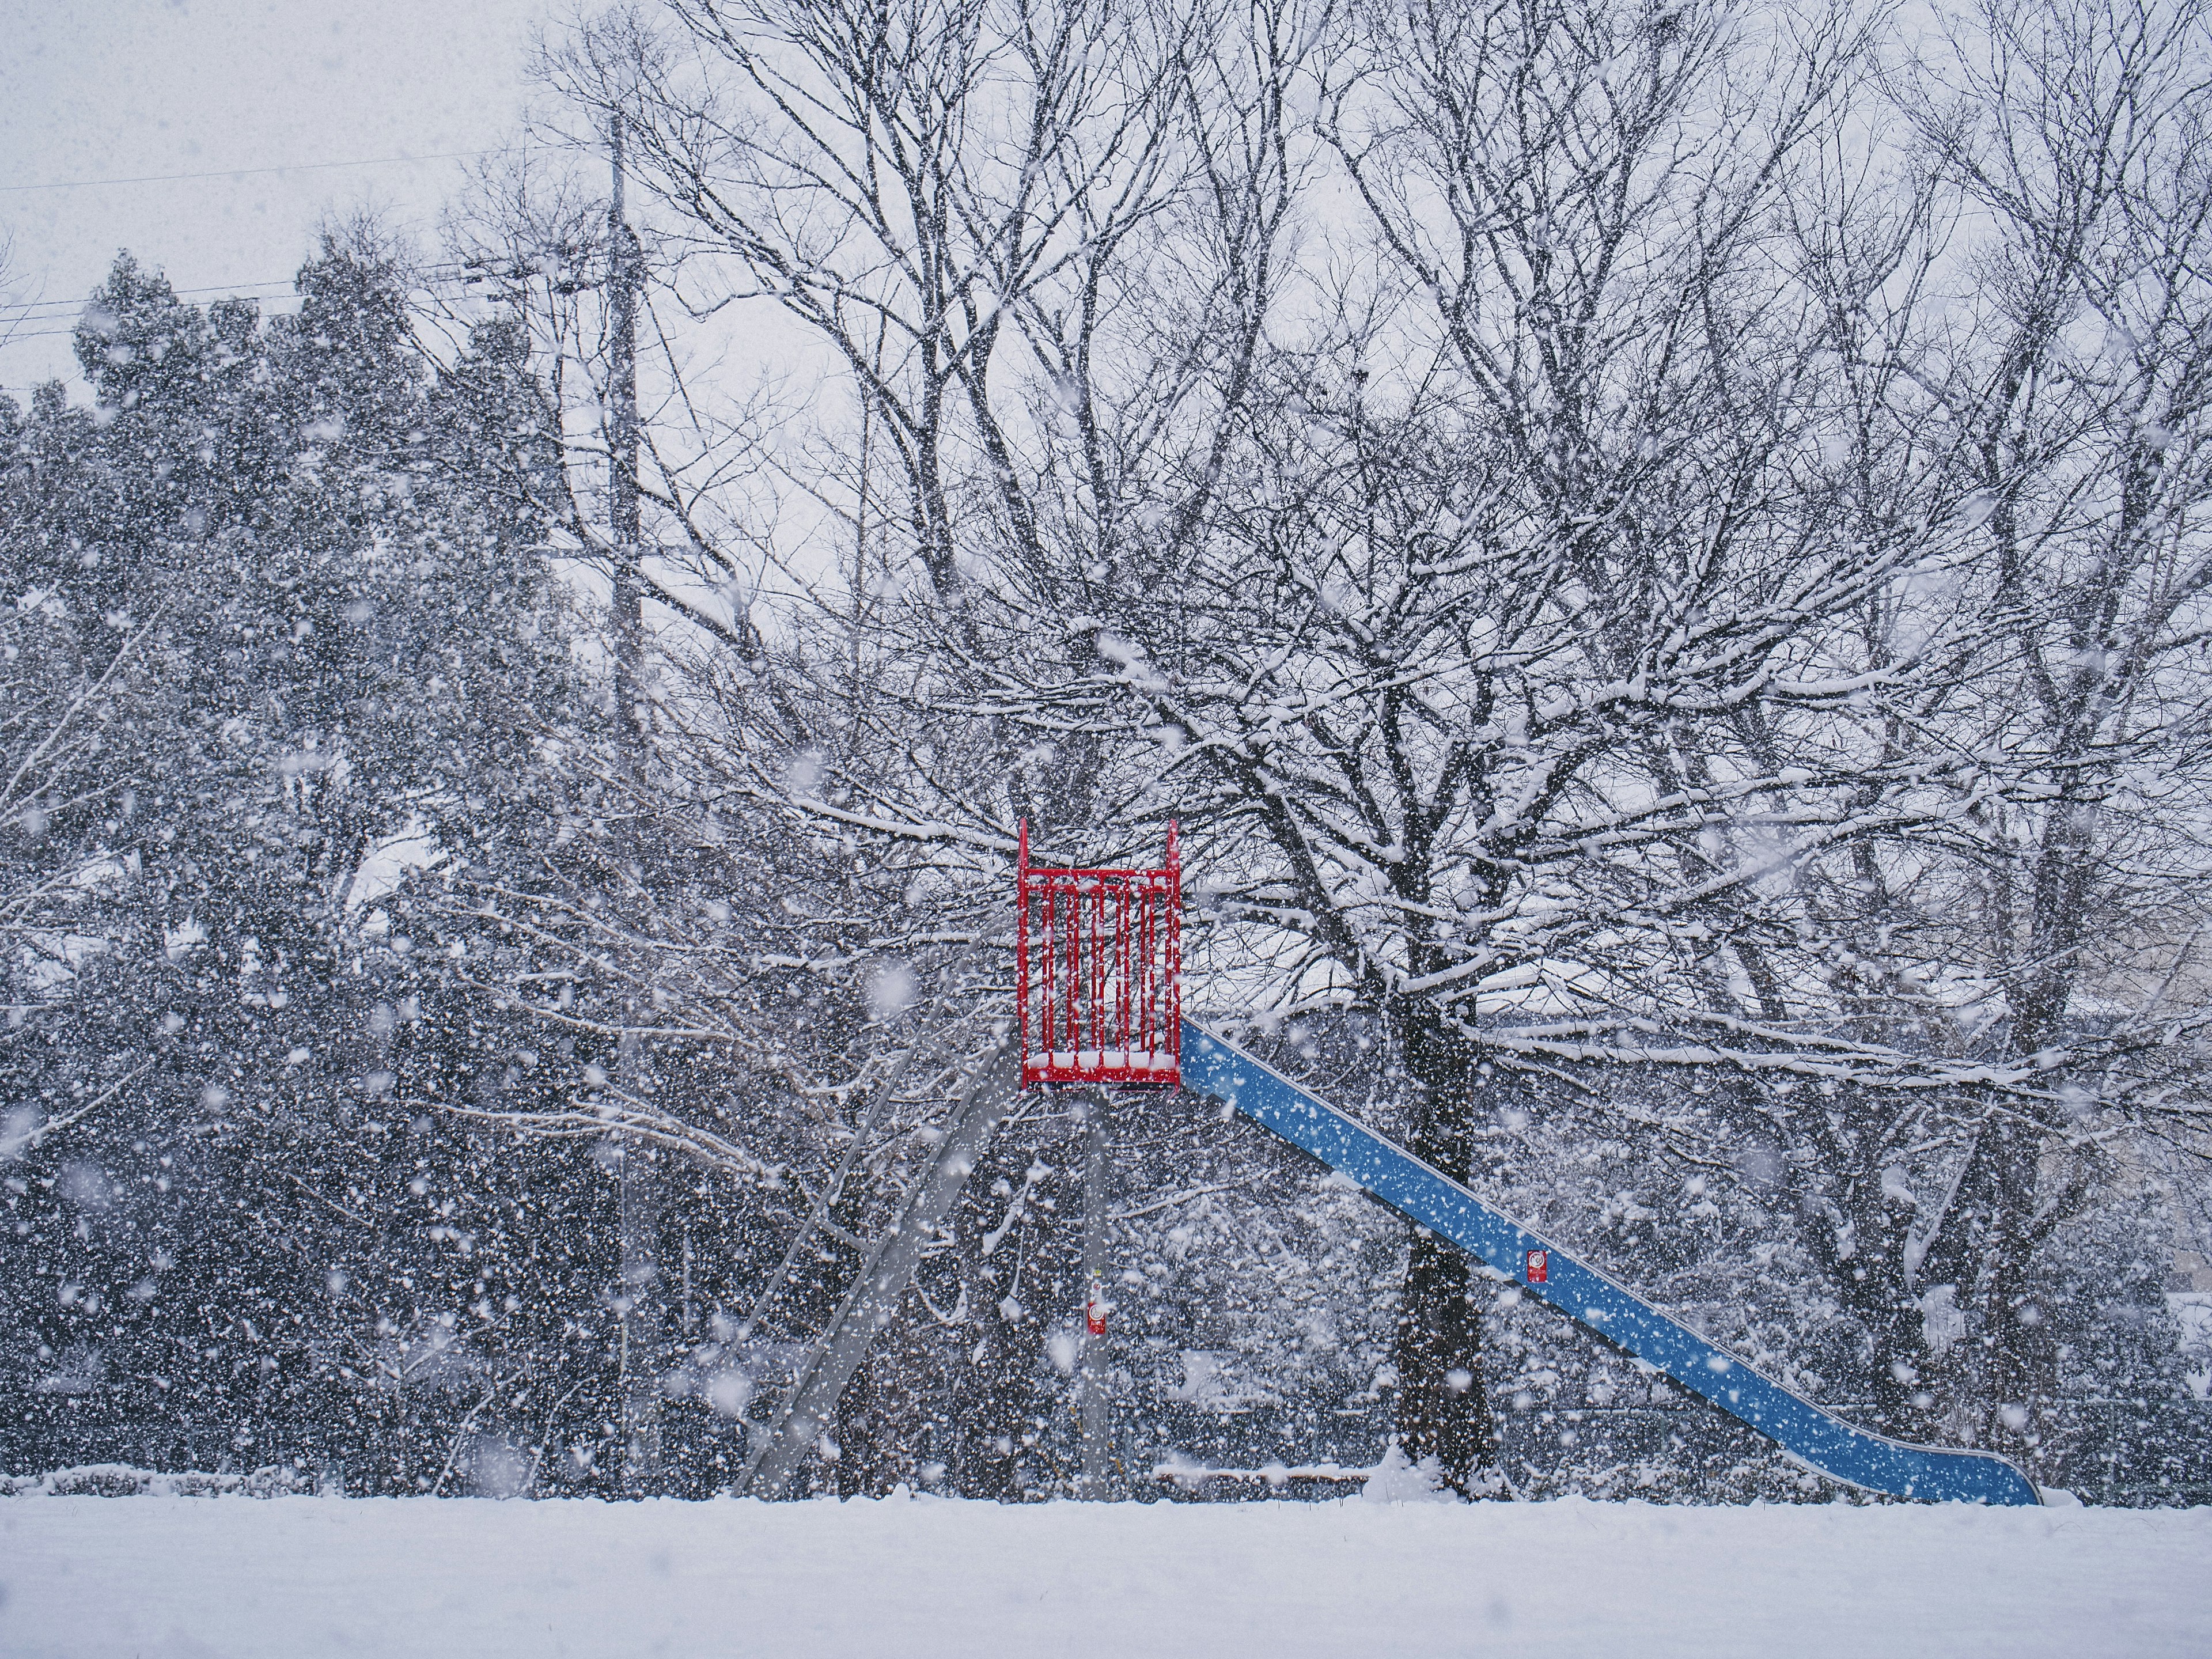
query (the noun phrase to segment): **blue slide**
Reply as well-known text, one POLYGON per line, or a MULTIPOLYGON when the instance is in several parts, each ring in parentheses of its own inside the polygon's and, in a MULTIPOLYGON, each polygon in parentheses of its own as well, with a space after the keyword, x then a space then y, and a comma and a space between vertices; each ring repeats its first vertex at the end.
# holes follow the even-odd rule
POLYGON ((1829 1477, 1863 1489, 1922 1500, 2021 1505, 2039 1504, 2038 1490, 2015 1466, 1994 1453, 1911 1446, 1851 1425, 1791 1392, 1476 1198, 1468 1189, 1306 1091, 1229 1042, 1185 1020, 1182 1034, 1182 1086, 1217 1098, 1345 1175, 1413 1220, 1453 1242, 1546 1301, 1775 1441, 1791 1457, 1829 1477))

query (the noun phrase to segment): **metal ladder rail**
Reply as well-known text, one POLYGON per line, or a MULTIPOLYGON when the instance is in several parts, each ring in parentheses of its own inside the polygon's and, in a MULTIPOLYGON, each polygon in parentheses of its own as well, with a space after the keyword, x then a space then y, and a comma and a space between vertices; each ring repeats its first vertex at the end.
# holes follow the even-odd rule
POLYGON ((1862 1489, 1923 1500, 2018 1505, 2040 1503, 2039 1492, 2014 1464, 1994 1452, 1915 1446, 1852 1425, 1764 1376, 1736 1355, 1693 1332, 1530 1229, 1492 1209, 1461 1184, 1310 1093, 1230 1042, 1185 1018, 1182 1027, 1182 1081, 1185 1089, 1212 1096, 1338 1170, 1417 1223, 1450 1239, 1519 1285, 1771 1439, 1789 1455, 1826 1476, 1862 1489), (1545 1273, 1530 1281, 1530 1252, 1541 1252, 1545 1273))

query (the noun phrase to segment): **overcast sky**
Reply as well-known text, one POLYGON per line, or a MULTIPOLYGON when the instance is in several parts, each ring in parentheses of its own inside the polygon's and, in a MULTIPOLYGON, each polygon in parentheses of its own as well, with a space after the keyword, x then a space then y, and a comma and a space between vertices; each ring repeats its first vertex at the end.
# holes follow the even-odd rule
POLYGON ((17 390, 55 374, 75 379, 66 328, 119 247, 166 270, 179 289, 217 288, 266 293, 287 286, 325 212, 374 204, 399 224, 427 230, 460 180, 459 161, 389 161, 480 150, 513 139, 526 92, 520 70, 532 24, 567 13, 566 0, 0 0, 0 230, 13 240, 11 266, 0 293, 16 301, 43 301, 0 347, 0 384, 17 390), (79 182, 278 167, 289 170, 125 184, 79 182))

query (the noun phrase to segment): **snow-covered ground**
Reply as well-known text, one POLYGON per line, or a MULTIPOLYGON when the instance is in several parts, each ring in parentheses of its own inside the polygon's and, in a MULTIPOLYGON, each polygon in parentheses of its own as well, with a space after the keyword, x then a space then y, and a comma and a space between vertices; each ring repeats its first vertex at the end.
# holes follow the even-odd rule
POLYGON ((2212 1652, 2212 1512, 1894 1507, 1665 1508, 1582 1501, 1465 1507, 1376 1503, 999 1506, 933 1500, 799 1504, 27 1497, 0 1501, 0 1652, 9 1656, 612 1655, 1267 1655, 1946 1656, 2201 1656, 2212 1652))

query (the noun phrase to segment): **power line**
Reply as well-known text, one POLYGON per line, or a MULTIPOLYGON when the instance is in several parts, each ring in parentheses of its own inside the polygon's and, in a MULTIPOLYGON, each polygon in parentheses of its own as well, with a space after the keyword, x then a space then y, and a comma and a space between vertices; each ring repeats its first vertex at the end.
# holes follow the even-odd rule
MULTIPOLYGON (((76 326, 66 328, 31 331, 7 333, 0 337, 0 345, 12 344, 15 342, 52 337, 64 337, 72 336, 79 331, 76 326)), ((270 296, 240 296, 250 298, 281 298, 288 296, 274 295, 270 296)))
MULTIPOLYGON (((217 293, 237 297, 269 297, 252 295, 248 290, 268 289, 286 294, 291 291, 293 277, 281 277, 171 289, 172 295, 181 295, 217 293)), ((19 306, 0 306, 0 317, 12 313, 18 320, 52 320, 32 313, 42 312, 65 313, 84 308, 91 301, 88 299, 27 301, 19 306)))
MULTIPOLYGON (((91 300, 75 301, 41 301, 21 307, 0 307, 0 346, 26 340, 71 336, 79 331, 75 322, 65 327, 9 332, 4 312, 13 308, 20 320, 49 323, 59 320, 71 306, 81 311, 91 306, 91 300), (27 314, 37 306, 53 308, 50 314, 35 316, 27 314)), ((274 278, 246 284, 222 283, 170 290, 173 295, 219 294, 228 298, 264 302, 307 297, 297 293, 289 278, 274 278), (264 288, 275 290, 267 294, 243 290, 264 288)), ((458 285, 465 287, 503 273, 449 261, 426 267, 421 281, 410 285, 411 292, 426 293, 458 285)))
MULTIPOLYGON (((234 298, 264 299, 291 297, 295 291, 294 275, 263 279, 246 279, 168 290, 173 296, 217 294, 234 298), (261 289, 274 290, 267 295, 251 291, 261 289)), ((422 268, 425 285, 483 280, 514 275, 514 270, 472 262, 445 260, 422 268)), ((0 328, 11 318, 18 321, 54 321, 54 313, 64 315, 82 310, 93 302, 87 299, 34 301, 14 304, 0 302, 0 328)))
POLYGON ((167 174, 40 183, 0 186, 0 194, 254 176, 287 173, 459 160, 528 149, 556 148, 546 143, 526 143, 460 152, 435 153, 423 155, 333 161, 167 174))

